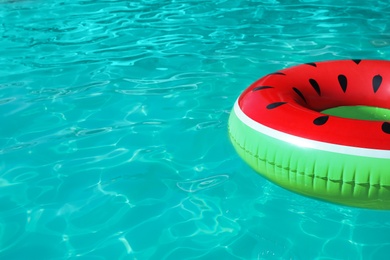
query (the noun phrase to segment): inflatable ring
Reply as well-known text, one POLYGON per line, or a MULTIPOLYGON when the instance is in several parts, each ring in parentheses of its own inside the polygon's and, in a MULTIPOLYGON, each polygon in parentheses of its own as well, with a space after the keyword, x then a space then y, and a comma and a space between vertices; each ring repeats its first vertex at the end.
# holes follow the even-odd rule
POLYGON ((366 60, 342 60, 309 63, 285 69, 265 76, 254 83, 239 96, 230 115, 228 126, 230 138, 235 149, 243 160, 259 173, 273 182, 289 190, 312 197, 344 205, 378 209, 390 209, 390 61, 366 60))

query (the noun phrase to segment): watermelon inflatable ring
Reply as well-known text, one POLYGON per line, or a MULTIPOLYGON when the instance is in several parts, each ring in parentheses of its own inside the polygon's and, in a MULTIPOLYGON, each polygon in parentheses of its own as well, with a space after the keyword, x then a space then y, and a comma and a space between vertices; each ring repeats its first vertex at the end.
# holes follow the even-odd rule
POLYGON ((376 209, 390 209, 390 61, 368 60, 341 60, 309 63, 281 70, 265 76, 254 83, 242 93, 236 102, 230 116, 228 125, 230 138, 240 157, 261 175, 284 188, 304 195, 344 205, 376 209))

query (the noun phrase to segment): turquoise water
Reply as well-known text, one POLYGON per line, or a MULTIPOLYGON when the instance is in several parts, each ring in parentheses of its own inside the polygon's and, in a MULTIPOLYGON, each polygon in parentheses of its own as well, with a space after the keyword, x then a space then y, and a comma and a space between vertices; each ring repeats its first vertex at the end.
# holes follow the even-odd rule
POLYGON ((304 62, 348 58, 389 59, 390 43, 389 20, 390 4, 385 1, 293 0, 227 0, 205 1, 193 0, 81 1, 75 0, 21 1, 0 1, 0 36, 0 113, 2 118, 0 133, 0 259, 330 259, 386 259, 390 250, 390 212, 359 209, 335 205, 307 198, 284 190, 265 180, 244 164, 234 151, 227 137, 227 119, 235 99, 251 82, 267 73, 304 62))

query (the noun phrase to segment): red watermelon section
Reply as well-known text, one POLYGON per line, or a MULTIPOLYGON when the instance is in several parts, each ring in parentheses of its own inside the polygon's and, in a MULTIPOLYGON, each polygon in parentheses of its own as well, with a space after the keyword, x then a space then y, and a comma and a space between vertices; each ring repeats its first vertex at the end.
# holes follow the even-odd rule
POLYGON ((390 62, 374 60, 340 60, 305 64, 285 69, 268 75, 258 80, 242 93, 238 101, 240 108, 248 117, 261 124, 275 130, 299 137, 322 142, 347 146, 374 149, 390 150, 390 121, 376 121, 345 118, 321 113, 322 110, 342 106, 366 106, 390 109, 390 62))

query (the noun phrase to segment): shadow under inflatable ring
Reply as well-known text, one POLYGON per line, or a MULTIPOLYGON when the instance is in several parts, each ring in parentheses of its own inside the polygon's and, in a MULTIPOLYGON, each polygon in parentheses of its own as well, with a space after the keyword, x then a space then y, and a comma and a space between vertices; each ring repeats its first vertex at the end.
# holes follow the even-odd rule
POLYGON ((344 205, 376 209, 390 209, 390 62, 375 60, 340 60, 305 64, 285 69, 265 76, 254 83, 242 93, 236 102, 230 116, 228 125, 230 138, 240 157, 261 175, 284 188, 304 195, 344 205))

